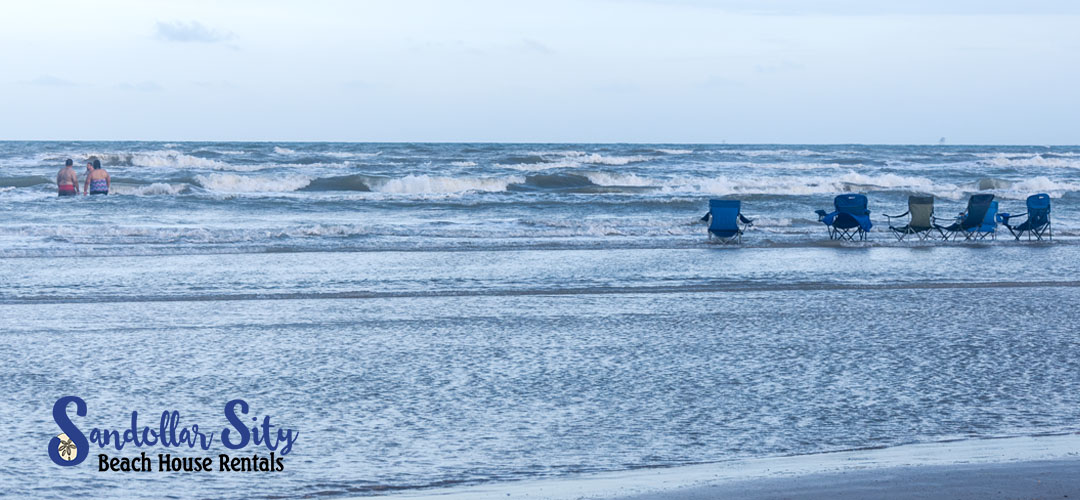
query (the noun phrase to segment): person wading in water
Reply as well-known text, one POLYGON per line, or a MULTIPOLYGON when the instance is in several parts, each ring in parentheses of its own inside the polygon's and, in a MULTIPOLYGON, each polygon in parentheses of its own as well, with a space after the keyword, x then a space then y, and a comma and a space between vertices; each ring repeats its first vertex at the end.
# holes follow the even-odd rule
POLYGON ((73 163, 71 159, 67 159, 63 168, 58 172, 56 180, 58 188, 58 196, 74 196, 79 193, 77 175, 73 167, 73 163))
POLYGON ((111 186, 111 179, 107 171, 101 168, 101 164, 99 159, 93 159, 93 170, 88 174, 84 184, 84 190, 87 194, 94 195, 102 194, 107 195, 111 186))

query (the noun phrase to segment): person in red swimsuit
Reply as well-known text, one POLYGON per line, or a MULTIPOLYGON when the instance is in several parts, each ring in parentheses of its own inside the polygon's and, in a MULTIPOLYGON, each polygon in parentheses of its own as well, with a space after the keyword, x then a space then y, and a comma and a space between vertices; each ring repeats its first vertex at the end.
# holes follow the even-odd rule
POLYGON ((58 188, 58 196, 73 196, 79 194, 77 174, 73 167, 73 163, 71 159, 67 159, 63 168, 58 172, 56 180, 58 188))

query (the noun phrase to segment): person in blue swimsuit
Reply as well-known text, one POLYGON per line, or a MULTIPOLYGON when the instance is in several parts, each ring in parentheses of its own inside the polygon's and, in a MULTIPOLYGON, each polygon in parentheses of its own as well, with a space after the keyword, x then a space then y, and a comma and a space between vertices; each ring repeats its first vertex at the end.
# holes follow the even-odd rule
POLYGON ((93 169, 87 176, 84 185, 84 193, 92 195, 108 195, 111 185, 111 179, 107 171, 101 168, 101 164, 99 159, 93 159, 93 169))

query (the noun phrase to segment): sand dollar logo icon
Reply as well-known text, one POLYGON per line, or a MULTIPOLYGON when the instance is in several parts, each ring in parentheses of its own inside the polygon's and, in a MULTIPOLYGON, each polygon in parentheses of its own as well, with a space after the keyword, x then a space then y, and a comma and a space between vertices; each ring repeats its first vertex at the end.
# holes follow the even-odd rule
POLYGON ((77 453, 77 448, 74 443, 70 440, 66 434, 62 433, 58 436, 60 443, 58 448, 58 452, 63 459, 68 460, 73 460, 77 453))

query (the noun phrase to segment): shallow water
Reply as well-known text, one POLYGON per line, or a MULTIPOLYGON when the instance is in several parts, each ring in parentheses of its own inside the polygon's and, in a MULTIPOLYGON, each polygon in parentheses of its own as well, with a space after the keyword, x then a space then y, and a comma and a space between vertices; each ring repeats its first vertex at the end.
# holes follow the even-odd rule
MULTIPOLYGON (((792 180, 850 170, 877 180, 925 178, 975 191, 984 177, 1015 183, 1042 176, 1057 187, 1079 181, 1069 148, 732 147, 649 146, 3 143, 2 177, 54 170, 51 158, 95 151, 107 157, 120 196, 57 200, 46 182, 0 191, 7 220, 0 230, 0 391, 0 419, 11 433, 0 491, 37 496, 224 498, 363 495, 424 488, 942 440, 1080 431, 1080 346, 1076 334, 1080 250, 1069 233, 1078 226, 1071 188, 1054 193, 1055 243, 895 244, 878 232, 870 244, 831 246, 807 209, 827 205, 832 192, 792 180), (146 474, 97 473, 92 461, 64 470, 50 463, 44 449, 57 430, 50 413, 53 401, 71 393, 87 399, 91 425, 123 429, 133 409, 148 419, 164 410, 180 410, 185 422, 224 428, 222 407, 229 399, 244 398, 255 413, 302 432, 282 474, 146 474), (709 245, 697 220, 713 192, 669 183, 723 177, 762 192, 744 194, 763 221, 742 249, 709 245), (497 178, 544 170, 635 175, 634 185, 606 191, 569 178, 509 184, 502 190, 449 192, 452 178, 497 178), (227 172, 233 189, 275 187, 278 191, 226 192, 198 177, 227 172), (173 194, 123 193, 130 186, 179 183, 193 181, 173 194), (371 179, 322 181, 335 169, 386 177, 382 192, 371 179), (301 187, 271 181, 291 174, 311 178, 301 187)), ((901 206, 910 187, 869 188, 872 204, 901 206)), ((1001 186, 992 191, 1019 207, 1027 191, 1001 186)), ((961 199, 942 198, 942 205, 960 207, 961 199)))
POLYGON ((812 210, 831 207, 832 196, 846 192, 867 192, 878 232, 872 244, 892 244, 883 214, 903 213, 908 194, 934 194, 940 218, 961 212, 970 193, 995 193, 1004 212, 1022 213, 1026 196, 1045 191, 1053 197, 1055 234, 1066 239, 1080 234, 1080 147, 889 146, 768 146, 678 145, 228 143, 0 142, 0 209, 10 216, 0 230, 0 255, 19 256, 104 254, 129 255, 192 253, 538 248, 693 248, 702 245, 701 217, 711 196, 742 198, 745 212, 757 221, 745 243, 756 246, 820 244, 822 228, 812 210), (113 196, 56 200, 53 180, 65 157, 75 159, 80 174, 90 154, 100 158, 113 177, 113 196))

